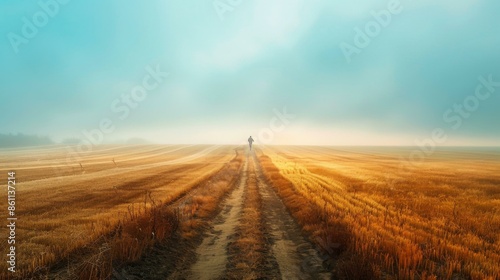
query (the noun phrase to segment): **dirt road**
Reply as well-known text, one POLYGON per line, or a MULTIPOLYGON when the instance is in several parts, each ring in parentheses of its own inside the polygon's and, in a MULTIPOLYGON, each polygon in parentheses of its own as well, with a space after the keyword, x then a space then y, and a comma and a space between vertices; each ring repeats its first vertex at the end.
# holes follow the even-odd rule
MULTIPOLYGON (((321 259, 313 247, 302 234, 299 227, 286 209, 284 205, 273 189, 265 181, 254 153, 248 151, 246 161, 240 175, 239 183, 225 201, 221 211, 214 220, 209 229, 204 235, 203 240, 194 253, 196 256, 191 264, 172 273, 167 279, 226 279, 234 278, 234 271, 240 269, 234 260, 245 259, 247 256, 241 256, 237 250, 228 250, 242 237, 239 231, 240 223, 243 218, 243 207, 245 200, 249 198, 246 192, 251 177, 255 178, 261 203, 260 209, 254 209, 260 212, 261 219, 256 226, 261 230, 264 236, 265 244, 258 244, 262 249, 258 253, 263 261, 262 265, 256 266, 251 275, 257 275, 261 279, 330 279, 331 275, 323 268, 321 259)), ((250 275, 249 279, 255 278, 250 275)))
POLYGON ((313 246, 302 233, 298 225, 289 213, 281 200, 272 187, 266 183, 255 153, 247 151, 243 165, 238 174, 238 180, 230 192, 219 206, 219 211, 207 225, 198 241, 183 245, 181 240, 156 251, 153 256, 147 257, 131 271, 126 268, 118 279, 138 279, 146 274, 149 279, 310 279, 331 279, 331 275, 323 265, 322 260, 313 246))

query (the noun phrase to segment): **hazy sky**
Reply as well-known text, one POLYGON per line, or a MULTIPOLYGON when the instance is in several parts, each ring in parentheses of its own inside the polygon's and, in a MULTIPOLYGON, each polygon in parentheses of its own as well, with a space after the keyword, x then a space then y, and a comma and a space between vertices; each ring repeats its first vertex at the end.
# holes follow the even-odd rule
POLYGON ((448 137, 445 145, 469 144, 498 145, 500 137, 500 89, 499 85, 479 88, 482 100, 474 95, 482 77, 500 82, 500 2, 479 0, 403 1, 267 0, 218 1, 204 0, 151 1, 43 0, 5 0, 0 2, 0 32, 3 36, 0 42, 0 133, 21 133, 47 135, 58 141, 70 137, 83 138, 82 130, 96 129, 104 118, 111 121, 115 131, 104 134, 106 142, 135 136, 165 143, 238 143, 252 135, 262 142, 273 144, 408 144, 430 137, 434 129, 441 127, 448 137), (157 79, 161 82, 132 107, 121 98, 144 84, 150 72, 157 67, 170 75, 157 79), (359 32, 367 27, 373 34, 368 45, 356 44, 359 32), (295 117, 283 126, 281 120, 270 123, 284 107, 295 117), (379 13, 389 6, 396 10, 389 21, 379 13), (342 47, 347 45, 357 49, 347 60, 342 47), (461 114, 453 105, 467 102, 461 114), (374 25, 375 14, 387 21, 374 25))

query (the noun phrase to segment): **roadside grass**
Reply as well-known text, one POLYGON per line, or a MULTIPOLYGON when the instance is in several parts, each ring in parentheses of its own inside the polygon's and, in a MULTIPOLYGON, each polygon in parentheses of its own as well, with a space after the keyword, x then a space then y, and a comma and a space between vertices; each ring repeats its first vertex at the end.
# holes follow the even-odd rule
MULTIPOLYGON (((141 158, 130 163, 133 167, 115 167, 90 174, 75 174, 63 177, 28 181, 17 185, 19 199, 16 211, 20 219, 16 232, 19 238, 17 248, 18 260, 15 277, 6 274, 7 269, 5 261, 0 264, 0 278, 19 279, 37 278, 42 279, 51 275, 64 275, 74 279, 108 279, 114 265, 136 260, 156 243, 166 241, 181 224, 177 211, 168 206, 204 184, 230 165, 234 165, 234 148, 226 147, 207 154, 202 158, 189 162, 170 165, 149 166, 141 168, 143 156, 149 165, 152 158, 161 163, 162 157, 148 154, 157 151, 140 152, 141 158)), ((203 149, 194 147, 184 150, 176 156, 203 149)), ((207 201, 196 202, 213 205, 217 203, 207 201)), ((0 245, 2 251, 6 251, 6 243, 0 245)), ((168 154, 165 159, 171 160, 172 155, 168 154)), ((5 235, 5 229, 1 229, 0 234, 5 235)), ((193 211, 204 216, 202 211, 193 211)), ((5 201, 0 204, 4 208, 5 201)))
POLYGON ((261 197, 255 171, 255 163, 252 156, 249 160, 247 182, 247 187, 245 190, 243 208, 239 226, 236 234, 237 238, 231 245, 229 250, 233 252, 235 257, 230 259, 230 269, 227 277, 231 279, 260 279, 264 276, 263 272, 265 239, 262 224, 261 197))

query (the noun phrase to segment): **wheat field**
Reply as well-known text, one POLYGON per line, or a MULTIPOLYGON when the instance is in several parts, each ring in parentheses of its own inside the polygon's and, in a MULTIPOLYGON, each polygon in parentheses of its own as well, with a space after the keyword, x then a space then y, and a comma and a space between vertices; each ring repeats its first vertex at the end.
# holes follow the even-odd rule
POLYGON ((384 279, 500 279, 500 153, 498 149, 469 149, 451 148, 439 150, 421 163, 409 163, 401 158, 411 153, 411 148, 349 148, 275 147, 264 150, 260 158, 269 178, 305 231, 309 232, 320 246, 331 252, 341 248, 337 268, 344 277, 351 279, 368 277, 384 279))
MULTIPOLYGON (((234 232, 219 253, 232 269, 226 277, 256 279, 260 275, 285 275, 276 268, 268 268, 267 261, 277 258, 271 239, 288 236, 300 240, 302 234, 324 257, 324 268, 336 279, 500 279, 500 150, 496 148, 440 148, 422 162, 409 162, 404 160, 414 149, 401 147, 331 147, 279 146, 259 147, 254 151, 234 146, 180 145, 152 145, 118 146, 97 146, 93 151, 79 153, 79 157, 68 160, 68 148, 59 146, 41 148, 3 149, 0 159, 1 180, 6 182, 8 172, 16 171, 16 195, 17 273, 8 275, 6 262, 0 263, 1 279, 51 278, 60 279, 110 279, 118 266, 122 268, 150 254, 152 248, 176 239, 186 256, 198 254, 196 250, 210 250, 212 243, 196 244, 219 212, 232 217, 219 225, 229 233, 234 232), (272 228, 277 221, 289 214, 303 232, 272 228), (242 210, 230 212, 236 205, 242 210)), ((136 269, 154 271, 154 266, 146 260, 136 269)), ((287 240, 288 252, 295 254, 297 244, 287 240)), ((8 228, 1 227, 0 236, 9 236, 8 228)), ((7 252, 8 242, 0 242, 0 250, 7 252)), ((0 209, 7 209, 7 199, 0 201, 0 209)), ((201 274, 211 263, 201 263, 201 274)), ((190 275, 188 267, 178 275, 190 275)), ((292 265, 295 259, 285 259, 285 263, 292 265)))
MULTIPOLYGON (((17 181, 17 193, 16 214, 19 218, 16 230, 18 259, 16 277, 21 278, 42 273, 49 267, 60 264, 69 258, 74 259, 84 255, 92 254, 95 264, 110 263, 95 258, 105 258, 94 252, 115 251, 114 256, 124 260, 133 260, 139 258, 145 249, 157 241, 168 237, 178 226, 170 210, 164 207, 204 182, 212 175, 221 170, 234 156, 234 147, 208 146, 199 145, 193 146, 180 145, 162 146, 101 146, 88 153, 79 153, 78 160, 67 161, 68 152, 65 147, 37 149, 5 150, 0 157, 0 169, 2 180, 7 181, 7 173, 15 169, 17 181), (120 240, 115 239, 119 230, 120 240), (151 222, 152 218, 156 221, 156 226, 151 222), (115 246, 109 247, 112 242, 115 246)), ((8 236, 7 227, 1 227, 0 236, 8 236)), ((0 267, 2 273, 7 271, 6 262, 1 262, 0 267)), ((7 200, 1 200, 0 209, 7 209, 7 200)), ((0 246, 2 252, 7 251, 7 242, 2 242, 0 246)), ((90 271, 93 267, 83 266, 81 270, 90 271)), ((90 272, 90 276, 99 277, 90 272)))

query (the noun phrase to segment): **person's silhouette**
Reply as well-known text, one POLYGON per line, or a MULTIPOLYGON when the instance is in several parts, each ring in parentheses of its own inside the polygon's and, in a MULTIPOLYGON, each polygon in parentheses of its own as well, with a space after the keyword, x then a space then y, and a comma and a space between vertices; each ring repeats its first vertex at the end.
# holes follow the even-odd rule
POLYGON ((251 135, 248 140, 249 144, 250 150, 252 150, 252 144, 254 141, 254 140, 251 135))

